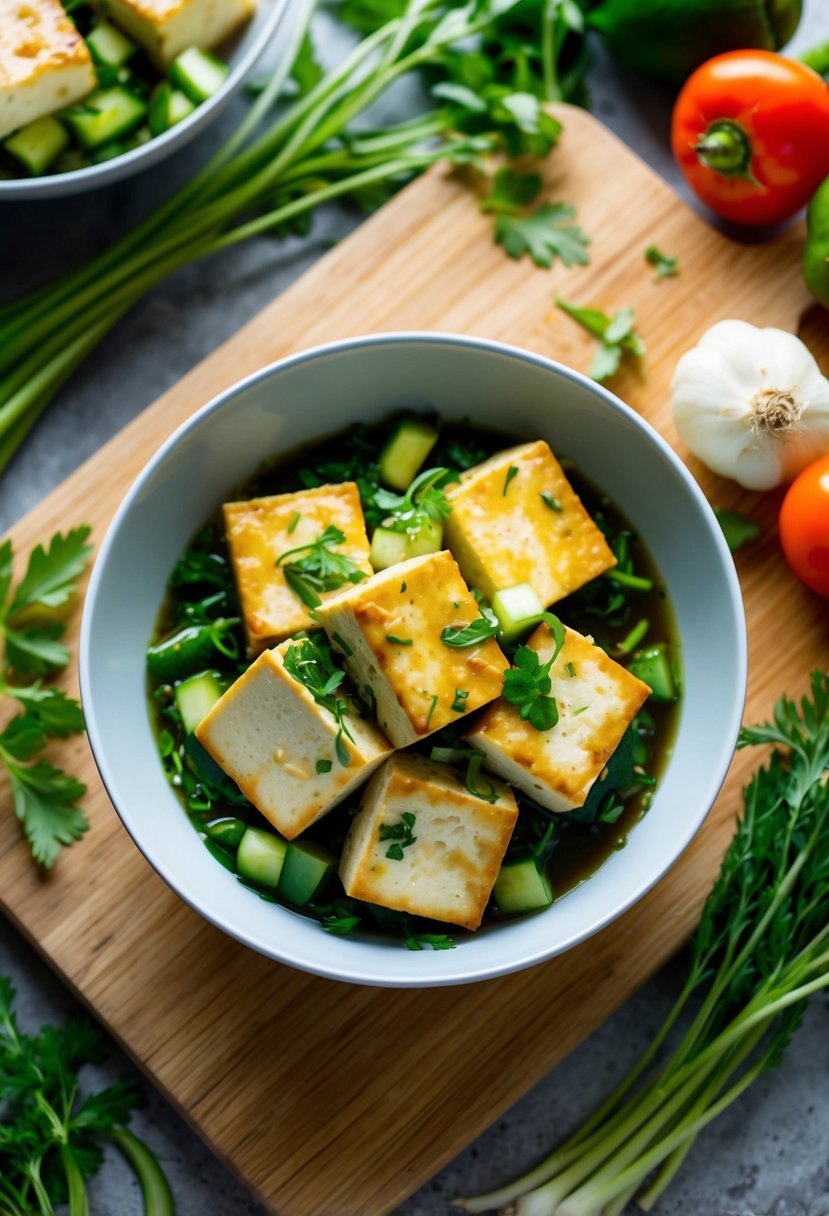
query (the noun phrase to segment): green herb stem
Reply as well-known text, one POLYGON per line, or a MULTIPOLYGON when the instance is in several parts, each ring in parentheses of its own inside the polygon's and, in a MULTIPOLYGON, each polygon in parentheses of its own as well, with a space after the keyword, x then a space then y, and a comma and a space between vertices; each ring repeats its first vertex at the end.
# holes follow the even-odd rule
POLYGON ((140 1183, 144 1205, 145 1216, 175 1216, 175 1205, 168 1181, 156 1157, 146 1145, 125 1128, 116 1126, 109 1133, 110 1138, 126 1159, 134 1171, 140 1183))
POLYGON ((89 1199, 83 1175, 70 1148, 65 1142, 59 1145, 59 1153, 65 1176, 67 1185, 69 1216, 90 1216, 89 1199))

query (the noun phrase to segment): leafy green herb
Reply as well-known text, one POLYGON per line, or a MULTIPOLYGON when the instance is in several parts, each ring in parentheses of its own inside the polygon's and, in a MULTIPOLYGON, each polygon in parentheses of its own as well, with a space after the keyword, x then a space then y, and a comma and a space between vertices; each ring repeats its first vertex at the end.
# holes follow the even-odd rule
POLYGON ((760 534, 760 526, 753 520, 738 512, 714 507, 713 510, 722 530, 729 549, 732 553, 737 551, 744 545, 757 539, 760 534))
POLYGON ((379 841, 384 842, 389 840, 393 842, 386 851, 385 857, 394 860, 403 860, 404 855, 403 850, 416 842, 417 837, 412 834, 416 820, 416 815, 411 812, 402 812, 400 821, 393 824, 381 824, 379 830, 379 841))
POLYGON ((426 724, 427 731, 429 729, 430 723, 435 710, 439 702, 438 696, 436 694, 431 696, 430 707, 427 715, 426 724))
POLYGON ((353 654, 353 650, 341 635, 337 632, 332 632, 331 636, 333 641, 346 657, 351 657, 353 654))
POLYGON ((676 277, 679 273, 678 261, 677 257, 666 254, 660 251, 656 245, 652 244, 646 248, 644 256, 646 262, 656 269, 655 281, 670 277, 676 277))
POLYGON ((439 523, 449 515, 451 508, 440 484, 448 479, 451 471, 442 467, 425 470, 414 479, 404 495, 399 495, 379 487, 374 496, 375 505, 390 513, 384 520, 382 525, 396 532, 416 535, 432 523, 439 523))
POLYGON ((574 678, 576 675, 576 670, 574 665, 572 662, 568 662, 565 666, 565 670, 570 678, 574 678))
POLYGON ((295 511, 290 520, 287 529, 287 534, 292 534, 296 528, 301 519, 301 514, 299 511, 295 511))
MULTIPOLYGON (((529 1175, 497 1191, 497 1205, 480 1195, 466 1209, 479 1212, 518 1199, 518 1207, 542 1214, 560 1210, 590 1216, 609 1211, 620 1212, 634 1194, 644 1211, 653 1208, 702 1129, 764 1073, 778 1065, 800 1022, 809 997, 829 987, 829 905, 826 894, 829 871, 829 673, 813 672, 810 694, 797 703, 784 696, 777 702, 771 722, 742 729, 737 747, 771 746, 774 750, 743 791, 743 813, 691 943, 687 976, 674 1007, 638 1062, 586 1124, 529 1175), (694 1010, 669 1054, 665 1049, 666 1040, 689 1002, 694 1010)), ((600 812, 611 823, 619 805, 611 803, 600 812)))
POLYGON ((455 943, 447 934, 414 933, 408 926, 404 926, 404 935, 407 948, 416 952, 427 946, 434 950, 445 950, 455 948, 455 943))
POLYGON ((511 214, 518 214, 536 198, 542 186, 542 178, 536 174, 519 175, 511 168, 507 166, 498 170, 494 176, 490 193, 480 204, 480 211, 511 214))
POLYGON ((350 765, 350 756, 344 739, 354 740, 348 728, 346 718, 351 708, 351 698, 336 696, 346 674, 335 665, 330 648, 321 640, 305 638, 294 642, 285 652, 283 659, 285 671, 308 689, 315 700, 332 714, 338 727, 335 745, 336 756, 343 768, 350 765))
POLYGON ((576 208, 566 204, 542 204, 533 214, 523 217, 500 212, 496 217, 495 240, 503 246, 508 256, 517 260, 526 254, 541 268, 550 268, 557 256, 566 267, 589 264, 587 249, 591 239, 574 222, 576 208))
POLYGON ((514 666, 505 672, 503 692, 504 698, 518 709, 520 718, 539 731, 548 731, 557 724, 559 716, 556 698, 550 694, 552 685, 550 670, 562 648, 565 638, 563 627, 558 619, 550 613, 545 613, 544 618, 554 636, 554 650, 548 661, 542 665, 537 652, 527 646, 519 646, 513 660, 514 666))
POLYGON ((540 496, 545 505, 552 511, 556 513, 562 513, 563 508, 559 500, 549 491, 542 491, 540 496))
POLYGON ((317 774, 324 774, 330 772, 333 766, 330 760, 323 758, 318 758, 315 767, 317 774))
POLYGON ((361 917, 354 915, 339 916, 331 915, 323 917, 322 922, 324 930, 338 936, 347 936, 355 927, 361 923, 361 917))
POLYGON ((84 526, 53 537, 48 548, 34 547, 21 582, 12 590, 12 543, 7 539, 0 548, 0 625, 5 646, 5 661, 0 679, 0 695, 16 699, 24 711, 12 718, 0 735, 0 758, 9 778, 14 808, 35 861, 47 868, 53 865, 62 847, 79 840, 89 825, 79 803, 87 789, 82 783, 43 759, 35 759, 53 738, 67 738, 85 730, 81 704, 58 689, 44 685, 41 677, 26 686, 19 681, 26 676, 52 676, 68 663, 69 652, 59 640, 66 628, 61 617, 72 599, 91 552, 86 542, 90 529, 84 526))
POLYGON ((646 352, 642 337, 634 330, 635 318, 632 308, 625 308, 618 311, 611 317, 598 309, 577 307, 559 297, 555 298, 556 305, 584 328, 600 343, 588 372, 591 378, 600 383, 609 378, 618 370, 624 353, 639 359, 644 358, 646 352))
POLYGON ((453 629, 449 625, 441 631, 441 640, 448 646, 455 648, 463 648, 478 644, 494 636, 498 632, 499 626, 494 614, 481 616, 467 625, 453 629))
POLYGON ((484 758, 482 754, 470 751, 465 780, 465 786, 469 793, 478 798, 491 804, 497 802, 499 797, 497 789, 492 782, 482 777, 482 770, 484 762, 484 758))
POLYGON ((401 583, 400 591, 401 595, 403 592, 404 594, 407 589, 407 583, 405 580, 401 583))
POLYGON ((385 640, 391 644, 403 646, 413 646, 413 639, 401 638, 395 635, 389 634, 385 634, 385 640))
POLYGON ((297 597, 309 609, 318 608, 322 602, 320 592, 339 589, 347 582, 354 584, 366 578, 366 573, 348 556, 334 551, 333 547, 346 542, 345 534, 334 525, 329 525, 314 542, 288 550, 277 559, 276 566, 283 566, 286 582, 297 597), (287 559, 299 554, 303 555, 284 565, 287 559))
POLYGON ((125 1155, 145 1193, 154 1196, 146 1211, 153 1216, 173 1216, 173 1201, 168 1182, 152 1152, 122 1127, 141 1098, 133 1085, 120 1081, 102 1089, 82 1094, 80 1074, 86 1066, 98 1064, 107 1052, 100 1032, 86 1020, 70 1021, 59 1027, 44 1025, 35 1036, 23 1033, 13 1011, 14 990, 8 978, 0 977, 0 1092, 3 1104, 3 1124, 0 1136, 0 1209, 7 1216, 53 1216, 57 1206, 68 1200, 70 1216, 84 1216, 90 1209, 86 1183, 103 1164, 102 1141, 114 1142, 125 1155))
POLYGON ((451 706, 451 711, 458 713, 466 713, 466 702, 469 696, 469 690, 456 689, 453 702, 451 706))
POLYGON ((519 471, 518 467, 511 465, 507 471, 502 492, 502 496, 506 496, 510 484, 519 471))

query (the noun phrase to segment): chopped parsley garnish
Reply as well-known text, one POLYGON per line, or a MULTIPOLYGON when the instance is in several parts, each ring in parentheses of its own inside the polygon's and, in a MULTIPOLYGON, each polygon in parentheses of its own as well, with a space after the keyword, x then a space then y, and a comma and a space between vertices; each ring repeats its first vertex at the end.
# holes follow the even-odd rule
POLYGON ((455 648, 463 648, 478 644, 494 636, 498 632, 499 624, 493 613, 489 615, 483 615, 465 626, 454 628, 448 626, 443 629, 440 636, 445 645, 455 648))
POLYGON ((518 466, 510 465, 507 471, 502 492, 502 496, 506 496, 510 484, 519 471, 518 466))
POLYGON ((470 755, 465 778, 465 786, 468 792, 478 798, 491 804, 497 802, 499 798, 497 790, 493 783, 487 779, 482 777, 481 771, 484 763, 484 756, 477 752, 470 755))
POLYGON ((540 496, 545 505, 552 511, 556 513, 562 513, 563 508, 559 500, 549 491, 542 491, 540 496))
POLYGON ((513 660, 514 666, 505 672, 503 692, 504 698, 518 709, 520 718, 539 731, 548 731, 557 724, 559 717, 557 702, 554 696, 550 695, 552 684, 550 676, 550 670, 564 643, 564 631, 560 620, 547 612, 544 617, 555 639, 554 651, 548 661, 542 664, 536 651, 527 646, 518 647, 513 660))
POLYGON ((426 724, 427 731, 429 728, 431 720, 439 701, 438 695, 436 694, 431 697, 430 707, 427 715, 426 724))
POLYGON ((379 487, 374 495, 374 502, 380 508, 388 512, 388 518, 384 519, 383 526, 393 531, 415 535, 434 523, 440 523, 451 513, 451 508, 439 483, 449 480, 452 474, 448 468, 441 467, 426 470, 415 478, 403 496, 379 487))
POLYGON ((670 277, 676 277, 679 273, 678 258, 664 253, 655 245, 651 244, 645 250, 644 257, 645 261, 656 269, 655 281, 670 277))
POLYGON ((568 662, 565 666, 565 670, 570 678, 574 678, 576 675, 576 670, 574 665, 572 662, 568 662))
POLYGON ((540 267, 549 268, 557 256, 566 267, 589 264, 587 249, 590 239, 574 221, 576 214, 576 208, 567 204, 546 204, 540 206, 529 215, 521 216, 500 212, 496 215, 495 242, 502 244, 509 258, 519 259, 526 254, 540 267))
POLYGON ((721 528, 730 552, 735 552, 745 544, 754 541, 760 534, 760 527, 755 521, 736 511, 726 510, 714 507, 714 513, 721 528))
POLYGON ((347 555, 334 552, 333 546, 343 544, 346 539, 345 534, 334 525, 329 525, 314 542, 288 550, 277 559, 276 566, 282 566, 288 558, 296 558, 283 566, 287 584, 302 603, 310 609, 318 608, 322 602, 320 592, 339 589, 347 582, 356 583, 366 578, 366 573, 347 555))
POLYGON ((346 674, 336 667, 330 649, 322 642, 308 637, 294 642, 286 651, 283 660, 284 666, 289 675, 307 688, 315 700, 332 714, 338 726, 338 731, 335 742, 335 749, 338 761, 344 767, 349 766, 351 759, 344 738, 354 741, 345 720, 350 710, 349 698, 335 696, 346 674))
POLYGON ((411 812, 402 812, 400 822, 392 824, 381 824, 379 830, 379 838, 381 842, 389 840, 393 842, 386 851, 385 857, 392 860, 403 860, 404 855, 403 850, 416 842, 417 837, 413 835, 413 830, 416 820, 416 815, 411 812))
POLYGON ((337 631, 331 634, 332 639, 343 653, 344 654, 349 657, 353 655, 353 650, 337 631))
POLYGON ((611 377, 619 368, 624 353, 641 360, 645 355, 645 346, 641 337, 634 329, 635 319, 633 309, 629 308, 620 309, 610 317, 601 310, 579 307, 564 300, 560 297, 555 297, 555 304, 600 342, 588 372, 590 377, 600 383, 611 377))
POLYGON ((287 533, 292 535, 301 519, 301 513, 298 511, 294 511, 287 528, 287 533))
POLYGON ((355 915, 346 915, 342 916, 330 915, 322 918, 322 926, 324 930, 335 935, 342 936, 348 935, 360 922, 361 918, 355 915))
POLYGON ((407 582, 404 580, 401 584, 400 591, 402 595, 403 592, 404 594, 407 589, 407 582))
POLYGON ((316 761, 316 774, 322 774, 330 772, 332 768, 332 762, 327 759, 321 758, 316 761))
POLYGON ((466 712, 466 701, 469 696, 469 690, 456 689, 453 702, 451 706, 452 711, 458 713, 462 713, 466 712))
POLYGON ((435 950, 455 949, 455 945, 452 939, 446 934, 414 933, 408 927, 404 926, 405 943, 408 949, 415 951, 423 950, 424 946, 428 946, 435 950))
POLYGON ((407 646, 413 645, 413 639, 409 638, 402 638, 396 635, 390 634, 385 634, 385 640, 394 645, 407 646))

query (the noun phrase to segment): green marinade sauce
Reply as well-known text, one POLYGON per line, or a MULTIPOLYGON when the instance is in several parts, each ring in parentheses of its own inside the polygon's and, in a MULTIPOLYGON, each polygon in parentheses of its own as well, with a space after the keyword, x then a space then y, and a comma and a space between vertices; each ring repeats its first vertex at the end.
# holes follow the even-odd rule
MULTIPOLYGON (((554 825, 543 854, 544 868, 557 899, 595 873, 613 852, 624 846, 629 832, 645 812, 670 756, 680 711, 680 701, 658 703, 649 698, 581 809, 561 814, 546 811, 515 790, 521 813, 505 860, 525 856, 554 825)), ((617 507, 563 457, 559 456, 569 480, 627 568, 654 584, 650 590, 625 590, 600 577, 553 608, 568 626, 588 636, 624 665, 632 655, 620 651, 639 621, 649 622, 644 645, 666 642, 679 688, 679 639, 672 608, 654 560, 617 507)), ((216 859, 233 871, 233 851, 205 836, 204 827, 228 816, 262 826, 263 818, 207 758, 208 773, 218 778, 219 790, 200 784, 206 752, 193 764, 196 740, 187 739, 175 707, 173 685, 148 680, 149 705, 163 765, 193 823, 216 859)), ((264 464, 254 476, 227 495, 230 501, 288 492, 334 481, 373 479, 376 461, 394 420, 378 425, 357 427, 294 450, 264 464)), ((239 614, 219 509, 192 541, 187 553, 201 554, 189 576, 208 573, 205 581, 188 581, 188 557, 184 554, 160 610, 152 642, 156 643, 188 624, 239 614)), ((454 937, 464 931, 347 899, 335 873, 321 896, 300 911, 320 920, 360 915, 360 929, 402 936, 414 948, 413 936, 448 929, 454 937)), ((461 471, 510 446, 535 438, 488 431, 470 424, 445 424, 427 463, 461 471)), ((317 841, 338 856, 360 799, 360 791, 304 832, 301 839, 317 841)), ((230 683, 246 668, 244 631, 240 622, 228 630, 208 666, 230 683)), ((431 735, 412 749, 428 755, 435 746, 454 746, 458 738, 446 729, 431 735)), ((366 510, 368 532, 382 520, 382 511, 366 510)), ((275 901, 273 893, 248 883, 263 899, 275 901)), ((499 920, 488 911, 483 924, 499 920)))

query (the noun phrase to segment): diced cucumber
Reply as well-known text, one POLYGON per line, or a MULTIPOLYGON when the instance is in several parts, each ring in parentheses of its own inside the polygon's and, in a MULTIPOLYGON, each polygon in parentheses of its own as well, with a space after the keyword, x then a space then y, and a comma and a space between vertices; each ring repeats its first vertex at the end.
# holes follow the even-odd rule
POLYGON ((436 521, 427 518, 418 531, 414 533, 396 531, 379 525, 373 533, 370 550, 369 560, 375 572, 380 571, 410 558, 440 551, 443 539, 443 525, 436 521))
POLYGON ((202 50, 196 47, 190 47, 181 53, 171 64, 169 70, 169 78, 195 105, 205 101, 221 87, 229 72, 228 65, 212 52, 202 50))
POLYGON ((188 734, 193 732, 199 723, 220 698, 225 690, 221 677, 214 671, 205 671, 189 677, 175 687, 175 701, 185 729, 188 734))
POLYGON ((651 697, 658 702, 671 702, 677 699, 676 683, 666 643, 658 643, 638 652, 628 665, 628 670, 651 688, 651 697))
POLYGON ((111 88, 98 90, 90 95, 82 103, 63 112, 62 118, 86 149, 95 149, 107 142, 118 138, 139 125, 146 113, 146 104, 141 98, 119 84, 111 88))
POLYGON ((284 863, 278 885, 278 894, 299 907, 304 907, 320 890, 331 876, 336 865, 336 858, 330 851, 312 841, 304 842, 295 841, 288 844, 284 863))
POLYGON ((243 820, 233 817, 227 817, 212 822, 205 827, 205 832, 208 837, 225 847, 233 850, 237 849, 246 831, 248 826, 243 820))
POLYGON ((55 161, 70 141, 64 126, 51 116, 44 116, 24 126, 3 141, 3 146, 13 157, 24 165, 33 176, 42 175, 55 161))
POLYGON ((544 608, 532 586, 528 583, 521 583, 496 592, 493 597, 491 606, 497 618, 505 640, 509 642, 514 640, 542 620, 544 608))
POLYGON ((499 914, 517 914, 550 906, 553 901, 553 894, 548 880, 539 868, 535 858, 530 857, 520 861, 508 863, 502 866, 493 888, 493 899, 499 914))
POLYGON ((172 88, 169 82, 163 81, 158 84, 150 96, 148 115, 149 130, 153 136, 159 135, 185 118, 195 109, 195 105, 182 91, 172 88))
POLYGON ((381 478, 386 484, 399 491, 405 491, 421 467, 438 438, 438 431, 433 425, 419 419, 401 419, 379 456, 379 469, 381 478))
POLYGON ((265 886, 276 888, 279 882, 287 850, 287 842, 273 833, 256 827, 248 827, 241 839, 237 853, 237 873, 243 877, 265 886))
POLYGON ((114 68, 122 67, 137 49, 137 45, 124 35, 118 28, 107 21, 98 21, 87 36, 85 40, 95 62, 114 68))

